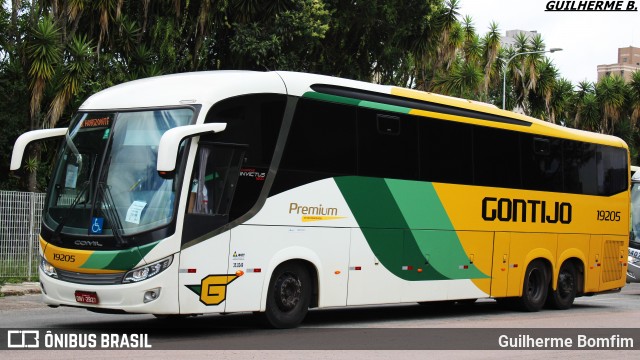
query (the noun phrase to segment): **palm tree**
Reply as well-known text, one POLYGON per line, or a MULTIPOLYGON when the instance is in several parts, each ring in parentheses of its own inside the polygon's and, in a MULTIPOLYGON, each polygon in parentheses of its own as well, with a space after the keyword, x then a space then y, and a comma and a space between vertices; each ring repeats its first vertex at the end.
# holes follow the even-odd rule
MULTIPOLYGON (((41 128, 41 105, 46 87, 55 74, 55 67, 60 62, 62 52, 59 40, 60 34, 60 30, 55 25, 51 17, 45 16, 36 23, 34 28, 31 29, 29 38, 26 45, 26 58, 30 62, 28 74, 30 81, 31 93, 30 110, 30 130, 41 128)), ((27 189, 32 192, 37 190, 37 167, 40 157, 40 145, 36 144, 32 149, 28 162, 33 165, 28 167, 27 189)))
POLYGON ((463 61, 460 57, 452 65, 448 74, 437 79, 434 83, 434 90, 442 94, 464 98, 473 99, 477 99, 482 85, 483 74, 481 68, 476 64, 463 61))
POLYGON ((109 31, 109 26, 111 19, 119 17, 121 10, 122 4, 122 0, 95 0, 92 4, 94 8, 98 11, 99 15, 99 22, 100 32, 96 49, 96 51, 99 55, 103 43, 108 35, 109 31))
POLYGON ((61 59, 62 52, 61 45, 59 41, 60 31, 55 25, 53 21, 50 17, 44 16, 31 31, 31 36, 26 46, 27 59, 31 62, 28 74, 31 79, 31 88, 32 92, 30 109, 31 121, 31 129, 36 129, 39 127, 37 122, 39 116, 41 103, 46 85, 53 77, 55 73, 55 67, 61 59))
POLYGON ((528 91, 535 91, 540 74, 541 67, 543 66, 542 61, 544 57, 540 51, 544 51, 545 47, 541 34, 536 34, 533 38, 529 39, 531 51, 535 53, 528 54, 524 57, 526 64, 526 69, 525 67, 527 82, 526 87, 528 91))
POLYGON ((596 85, 596 95, 600 103, 602 112, 602 124, 601 126, 602 132, 611 134, 615 129, 615 125, 620 119, 621 111, 625 101, 625 84, 623 79, 620 76, 614 75, 612 76, 608 76, 600 80, 596 85))
MULTIPOLYGON (((511 88, 510 94, 511 92, 513 95, 513 105, 509 108, 518 106, 524 109, 526 100, 528 96, 528 92, 525 80, 526 58, 522 57, 523 58, 515 58, 507 64, 508 68, 504 70, 511 76, 509 76, 511 88)), ((524 33, 519 33, 514 37, 515 43, 513 46, 508 48, 501 58, 506 59, 512 58, 515 54, 532 51, 527 37, 524 33)))
POLYGON ((504 58, 510 58, 517 54, 524 53, 516 58, 508 64, 507 73, 510 79, 511 92, 513 96, 514 105, 523 109, 525 113, 540 117, 543 116, 551 95, 550 91, 553 87, 554 77, 558 74, 554 67, 549 67, 550 64, 542 54, 544 50, 544 42, 539 34, 530 39, 523 33, 518 33, 515 38, 515 44, 506 51, 502 56, 504 58), (542 69, 551 72, 545 76, 547 84, 542 92, 536 92, 542 69))
POLYGON ((463 56, 465 62, 479 63, 483 56, 484 49, 478 34, 474 34, 470 37, 466 39, 464 43, 462 48, 462 52, 463 56))
POLYGON ((60 89, 55 96, 50 106, 47 116, 47 127, 55 127, 64 110, 73 96, 78 94, 81 90, 86 78, 90 75, 92 51, 91 41, 87 40, 86 36, 74 36, 68 47, 68 52, 62 72, 62 77, 60 81, 60 89))
POLYGON ((628 84, 631 112, 630 118, 631 122, 636 129, 640 120, 640 70, 637 70, 632 73, 631 80, 628 84))
POLYGON ((496 73, 494 65, 498 56, 500 47, 500 41, 501 37, 499 31, 498 24, 493 21, 490 25, 489 32, 485 36, 483 40, 484 48, 484 56, 485 60, 484 71, 484 84, 483 93, 488 94, 490 84, 492 79, 500 79, 500 72, 496 73))
POLYGON ((591 94, 595 95, 595 87, 594 83, 585 80, 578 83, 576 87, 575 96, 575 101, 572 107, 574 116, 572 120, 571 126, 578 129, 582 128, 581 120, 582 120, 581 116, 582 112, 583 100, 587 94, 591 94))
POLYGON ((441 69, 446 71, 450 68, 452 63, 456 60, 457 53, 459 49, 461 49, 465 41, 465 34, 462 28, 459 23, 455 23, 451 28, 447 37, 448 41, 443 48, 443 53, 444 69, 441 69))
POLYGON ((569 115, 571 106, 574 102, 575 96, 573 89, 573 84, 567 79, 562 78, 555 81, 554 87, 549 102, 549 118, 552 123, 557 123, 566 124, 570 117, 569 115))
POLYGON ((465 41, 464 47, 466 48, 468 47, 468 43, 474 41, 474 38, 477 38, 476 30, 473 24, 473 21, 471 16, 467 15, 463 18, 461 25, 464 35, 464 43, 465 41))
POLYGON ((579 101, 576 117, 576 126, 577 128, 596 132, 601 131, 601 116, 600 105, 595 93, 586 93, 579 101))
POLYGON ((538 67, 534 70, 538 72, 537 88, 531 89, 530 93, 542 100, 542 104, 535 104, 530 100, 530 114, 533 116, 543 118, 545 113, 547 115, 550 122, 555 123, 555 115, 551 108, 552 97, 557 89, 556 80, 558 76, 558 71, 548 58, 543 58, 538 67))
MULTIPOLYGON (((432 73, 431 78, 432 81, 437 78, 438 71, 443 69, 444 64, 450 64, 454 61, 456 54, 456 46, 450 46, 454 43, 465 40, 459 38, 463 31, 458 31, 460 26, 457 20, 460 0, 447 0, 444 7, 436 14, 434 22, 435 26, 431 28, 432 33, 437 35, 431 36, 428 42, 427 50, 430 57, 429 61, 432 73), (453 42, 449 41, 452 34, 456 38, 453 42)), ((424 90, 431 91, 431 84, 424 78, 424 90)))
MULTIPOLYGON (((437 21, 441 32, 440 35, 441 44, 444 44, 444 48, 440 48, 439 52, 441 64, 445 62, 451 63, 455 55, 455 50, 452 50, 450 45, 451 43, 449 37, 453 35, 458 37, 460 33, 454 28, 459 27, 459 23, 457 17, 460 15, 458 11, 460 7, 460 0, 447 0, 444 8, 439 15, 437 21), (453 29, 455 32, 451 33, 453 29)), ((452 42, 457 43, 458 39, 452 42)))

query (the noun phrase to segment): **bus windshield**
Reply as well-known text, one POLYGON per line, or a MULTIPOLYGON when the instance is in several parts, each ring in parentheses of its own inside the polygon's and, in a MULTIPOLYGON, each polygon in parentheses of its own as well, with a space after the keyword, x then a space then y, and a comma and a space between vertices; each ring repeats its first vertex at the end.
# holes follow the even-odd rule
POLYGON ((57 162, 57 168, 50 183, 52 187, 44 209, 44 223, 57 233, 84 235, 129 235, 166 225, 172 220, 176 190, 172 179, 165 179, 159 176, 156 170, 158 144, 163 133, 172 128, 189 124, 193 116, 193 110, 189 108, 113 113, 79 113, 73 120, 57 162))

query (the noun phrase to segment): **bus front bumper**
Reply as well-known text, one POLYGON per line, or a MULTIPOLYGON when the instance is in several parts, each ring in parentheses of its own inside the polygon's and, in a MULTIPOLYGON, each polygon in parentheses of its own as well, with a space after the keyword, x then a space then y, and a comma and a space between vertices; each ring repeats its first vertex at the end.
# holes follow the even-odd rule
POLYGON ((51 306, 65 306, 80 307, 99 312, 115 312, 161 314, 179 314, 178 292, 175 287, 178 283, 178 277, 177 264, 174 263, 163 272, 149 279, 135 283, 107 285, 90 285, 64 281, 48 276, 39 268, 39 274, 42 290, 43 302, 51 306))

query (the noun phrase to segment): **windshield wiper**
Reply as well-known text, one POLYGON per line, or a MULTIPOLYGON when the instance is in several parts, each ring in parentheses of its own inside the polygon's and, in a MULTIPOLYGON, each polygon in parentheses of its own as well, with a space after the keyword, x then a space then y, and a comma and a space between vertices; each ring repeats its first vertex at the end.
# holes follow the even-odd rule
MULTIPOLYGON (((62 230, 73 209, 80 203, 80 200, 85 193, 89 186, 90 181, 85 181, 82 185, 79 193, 77 194, 69 208, 65 211, 65 215, 59 222, 56 228, 52 237, 52 240, 59 243, 62 243, 60 236, 62 230)), ((86 200, 82 203, 86 204, 86 200)))
POLYGON ((128 243, 121 233, 122 225, 119 215, 116 208, 115 208, 113 199, 110 190, 108 186, 102 182, 98 183, 98 188, 102 194, 103 202, 104 207, 103 212, 109 223, 113 234, 115 239, 118 246, 126 246, 128 243))

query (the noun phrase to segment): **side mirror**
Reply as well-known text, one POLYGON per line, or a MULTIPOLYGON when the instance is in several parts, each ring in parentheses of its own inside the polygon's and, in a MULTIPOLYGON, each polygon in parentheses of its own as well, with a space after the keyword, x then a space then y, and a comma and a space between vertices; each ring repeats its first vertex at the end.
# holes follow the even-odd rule
POLYGON ((209 123, 207 124, 203 124, 182 126, 170 129, 163 134, 158 145, 157 168, 158 173, 163 176, 174 171, 176 166, 176 160, 180 143, 183 139, 203 134, 209 132, 220 132, 225 130, 227 123, 209 123))
POLYGON ((45 129, 29 131, 19 136, 14 145, 10 166, 10 170, 18 170, 22 162, 25 150, 28 144, 34 141, 44 139, 64 136, 67 132, 67 128, 57 128, 53 129, 45 129))

